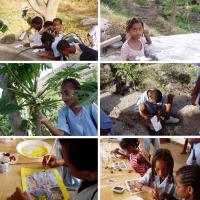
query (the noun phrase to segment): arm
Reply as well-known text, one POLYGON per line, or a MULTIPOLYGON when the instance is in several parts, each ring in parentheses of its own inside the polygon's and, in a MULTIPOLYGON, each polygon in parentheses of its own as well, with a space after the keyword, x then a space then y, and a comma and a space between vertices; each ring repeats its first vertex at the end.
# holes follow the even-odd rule
POLYGON ((41 123, 43 123, 50 132, 55 136, 64 136, 64 131, 62 131, 54 127, 43 114, 40 114, 40 119, 41 123))
POLYGON ((149 32, 146 30, 144 30, 144 36, 146 40, 146 43, 150 45, 151 43, 152 45, 151 37, 150 39, 149 32))
POLYGON ((191 94, 191 100, 193 105, 195 105, 195 103, 198 93, 200 89, 200 75, 193 90, 191 94))
POLYGON ((128 50, 126 44, 127 43, 124 43, 121 49, 121 60, 126 61, 128 60, 128 50))
POLYGON ((141 104, 139 105, 140 111, 140 116, 146 120, 150 120, 152 117, 153 116, 149 115, 149 113, 145 105, 146 104, 141 104))

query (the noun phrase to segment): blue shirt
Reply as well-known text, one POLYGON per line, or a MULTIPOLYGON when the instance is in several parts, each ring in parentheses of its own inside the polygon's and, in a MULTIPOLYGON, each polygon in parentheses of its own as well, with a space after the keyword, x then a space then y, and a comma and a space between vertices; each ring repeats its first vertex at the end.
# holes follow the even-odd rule
POLYGON ((63 131, 65 136, 97 136, 98 134, 97 126, 98 124, 98 108, 96 104, 92 104, 92 105, 84 106, 83 105, 82 110, 78 115, 73 112, 70 108, 66 106, 61 108, 58 113, 58 119, 57 128, 62 131, 63 131), (89 107, 90 106, 91 106, 91 112, 90 114, 89 107))

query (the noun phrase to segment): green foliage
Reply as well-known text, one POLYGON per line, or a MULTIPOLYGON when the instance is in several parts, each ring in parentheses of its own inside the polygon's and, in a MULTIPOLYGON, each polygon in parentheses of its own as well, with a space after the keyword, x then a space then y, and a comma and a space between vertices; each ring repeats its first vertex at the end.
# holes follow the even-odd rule
POLYGON ((199 5, 195 5, 191 7, 191 12, 194 13, 200 13, 200 6, 199 5))
POLYGON ((0 22, 0 32, 5 33, 7 30, 8 32, 8 26, 5 24, 4 23, 1 19, 0 22))

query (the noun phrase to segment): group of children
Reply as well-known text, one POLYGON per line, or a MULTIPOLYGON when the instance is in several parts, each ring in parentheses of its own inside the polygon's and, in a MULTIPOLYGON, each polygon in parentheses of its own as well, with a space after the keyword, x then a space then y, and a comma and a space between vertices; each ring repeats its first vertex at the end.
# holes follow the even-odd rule
POLYGON ((171 153, 168 149, 158 149, 152 157, 149 156, 148 153, 141 149, 140 146, 139 140, 135 138, 123 138, 119 144, 121 149, 117 149, 111 152, 124 158, 128 158, 133 169, 142 176, 138 179, 131 182, 136 188, 140 190, 145 191, 151 196, 151 199, 158 200, 174 200, 178 199, 191 200, 196 200, 200 199, 200 166, 196 164, 194 165, 189 165, 182 167, 176 171, 174 175, 174 161, 173 157, 171 153))
POLYGON ((44 49, 45 51, 40 52, 39 55, 40 57, 53 60, 66 60, 73 61, 77 60, 88 61, 94 61, 98 60, 98 53, 97 49, 98 43, 98 29, 95 25, 87 35, 89 45, 87 46, 83 43, 81 39, 76 34, 72 33, 65 35, 62 31, 62 21, 60 18, 56 18, 51 21, 45 21, 43 24, 43 18, 37 16, 32 19, 31 24, 31 28, 35 29, 35 33, 31 42, 29 43, 25 43, 23 47, 29 47, 33 48, 44 49))

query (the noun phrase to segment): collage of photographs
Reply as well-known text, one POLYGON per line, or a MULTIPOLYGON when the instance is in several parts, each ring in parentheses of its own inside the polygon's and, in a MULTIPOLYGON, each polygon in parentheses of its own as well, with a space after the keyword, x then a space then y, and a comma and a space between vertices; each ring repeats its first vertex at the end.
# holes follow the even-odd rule
POLYGON ((0 159, 0 200, 200 200, 200 0, 9 0, 0 0, 0 159))

